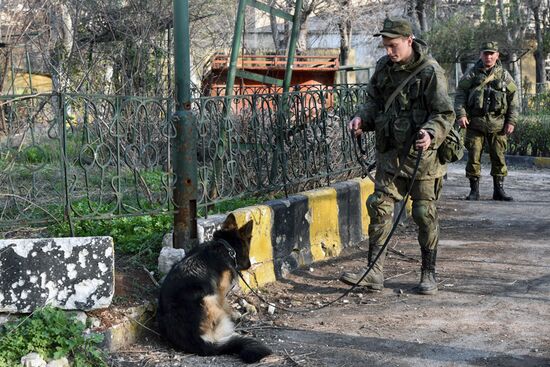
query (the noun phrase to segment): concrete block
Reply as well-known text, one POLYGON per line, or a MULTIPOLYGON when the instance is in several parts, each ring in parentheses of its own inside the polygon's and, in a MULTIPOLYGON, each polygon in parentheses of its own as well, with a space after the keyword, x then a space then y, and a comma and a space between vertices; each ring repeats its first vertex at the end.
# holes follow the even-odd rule
POLYGON ((143 335, 151 330, 154 321, 155 307, 151 302, 143 305, 132 307, 126 310, 125 318, 121 322, 114 325, 105 331, 103 332, 104 338, 102 343, 102 347, 109 352, 113 352, 128 346, 134 343, 143 335))
MULTIPOLYGON (((158 269, 160 274, 163 275, 167 274, 175 263, 181 260, 185 255, 185 251, 182 249, 173 249, 173 232, 169 232, 163 236, 162 245, 163 247, 158 258, 158 269)), ((213 237, 213 233, 218 229, 220 229, 222 224, 226 218, 225 214, 221 215, 214 215, 204 218, 199 219, 197 223, 197 232, 198 242, 201 243, 211 240, 213 237)))
POLYGON ((163 247, 158 258, 158 267, 159 273, 163 275, 168 273, 171 269, 173 265, 183 259, 185 255, 185 249, 176 249, 169 247, 163 247))
POLYGON ((70 364, 67 358, 65 357, 55 360, 53 360, 47 363, 46 367, 70 367, 70 364))
POLYGON ((226 214, 218 214, 216 215, 211 215, 207 218, 199 219, 197 224, 198 235, 198 239, 199 243, 205 242, 211 240, 213 237, 213 233, 220 228, 227 216, 226 214))
MULTIPOLYGON (((226 214, 219 214, 215 215, 212 215, 207 218, 199 218, 197 222, 197 232, 198 242, 201 243, 211 240, 213 238, 213 234, 216 230, 220 229, 222 224, 226 218, 226 214)), ((170 231, 163 236, 162 242, 162 246, 172 248, 173 246, 173 233, 174 232, 170 231)))
POLYGON ((84 237, 75 238, 13 239, 0 241, 0 312, 26 313, 47 305, 68 310, 81 310, 85 311, 109 307, 114 293, 114 250, 112 237, 84 237))
POLYGON ((37 353, 32 352, 26 355, 21 358, 21 365, 24 367, 46 367, 46 361, 37 353))

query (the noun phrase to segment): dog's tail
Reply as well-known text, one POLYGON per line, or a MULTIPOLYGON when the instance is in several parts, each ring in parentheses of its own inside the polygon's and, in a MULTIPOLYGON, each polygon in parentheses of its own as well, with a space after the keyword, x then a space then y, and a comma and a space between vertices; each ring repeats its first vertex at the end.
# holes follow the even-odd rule
POLYGON ((219 346, 218 352, 221 354, 237 354, 245 363, 254 363, 271 354, 272 354, 271 349, 261 342, 254 339, 236 335, 232 335, 229 340, 219 346))

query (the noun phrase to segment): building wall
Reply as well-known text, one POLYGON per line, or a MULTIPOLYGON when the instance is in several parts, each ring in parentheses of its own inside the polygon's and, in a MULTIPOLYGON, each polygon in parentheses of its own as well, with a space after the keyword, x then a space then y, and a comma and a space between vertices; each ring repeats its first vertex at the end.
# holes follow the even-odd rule
MULTIPOLYGON (((385 54, 383 48, 380 47, 380 40, 370 35, 364 34, 354 34, 352 41, 353 56, 350 62, 359 67, 369 68, 373 68, 379 58, 385 54)), ((328 50, 332 50, 330 54, 339 54, 340 39, 338 34, 322 34, 314 32, 309 32, 307 41, 308 45, 308 51, 317 55, 327 55, 328 50)), ((259 31, 246 33, 245 38, 245 45, 248 50, 255 50, 254 53, 259 53, 273 51, 274 47, 271 32, 259 31)), ((360 83, 367 83, 370 75, 369 69, 355 72, 355 82, 360 83)))
POLYGON ((52 91, 52 82, 51 77, 44 75, 21 73, 16 73, 13 82, 10 73, 7 77, 2 88, 4 94, 23 94, 46 93, 52 91))

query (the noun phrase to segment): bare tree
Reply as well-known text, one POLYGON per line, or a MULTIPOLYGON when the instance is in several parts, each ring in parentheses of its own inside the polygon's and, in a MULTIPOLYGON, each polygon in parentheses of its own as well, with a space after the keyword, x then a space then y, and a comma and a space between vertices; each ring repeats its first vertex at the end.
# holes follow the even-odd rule
MULTIPOLYGON (((171 32, 173 18, 171 0, 128 0, 120 3, 107 0, 90 0, 84 2, 80 0, 5 0, 0 5, 0 15, 2 22, 0 29, 0 40, 6 47, 1 48, 0 78, 5 78, 12 60, 17 63, 16 69, 24 69, 20 55, 22 51, 27 51, 33 64, 41 61, 41 67, 33 67, 32 71, 47 72, 51 74, 55 91, 123 94, 132 95, 170 95, 173 39, 171 32)), ((190 3, 192 55, 198 69, 216 50, 229 46, 228 37, 219 37, 234 26, 234 5, 232 0, 197 0, 190 3)))
MULTIPOLYGON (((303 0, 300 16, 299 33, 297 41, 297 52, 302 53, 306 51, 308 47, 307 43, 308 31, 308 19, 314 14, 321 13, 330 7, 332 2, 329 0, 303 0)), ((288 46, 288 42, 290 38, 291 27, 288 21, 281 22, 275 17, 271 15, 270 18, 270 22, 274 44, 278 53, 283 53, 288 46)), ((285 0, 279 1, 275 0, 271 0, 269 4, 292 14, 295 10, 295 1, 291 0, 285 0)))
POLYGON ((536 73, 537 93, 542 92, 543 90, 543 84, 545 81, 545 58, 548 52, 545 48, 544 38, 549 26, 549 14, 548 14, 550 6, 549 1, 535 0, 529 0, 528 5, 533 13, 535 28, 535 38, 537 42, 537 47, 534 54, 536 65, 536 73))
POLYGON ((420 31, 421 32, 425 32, 429 30, 429 24, 428 16, 426 11, 428 6, 433 4, 433 0, 407 0, 406 5, 406 12, 409 17, 420 31))
POLYGON ((517 62, 519 57, 518 52, 519 51, 515 45, 518 43, 518 40, 525 40, 525 35, 528 28, 528 9, 524 7, 523 8, 519 2, 512 2, 507 12, 503 0, 498 0, 498 9, 500 13, 500 17, 499 18, 505 31, 506 40, 510 51, 510 66, 512 73, 517 85, 521 85, 521 73, 519 69, 519 63, 517 62))

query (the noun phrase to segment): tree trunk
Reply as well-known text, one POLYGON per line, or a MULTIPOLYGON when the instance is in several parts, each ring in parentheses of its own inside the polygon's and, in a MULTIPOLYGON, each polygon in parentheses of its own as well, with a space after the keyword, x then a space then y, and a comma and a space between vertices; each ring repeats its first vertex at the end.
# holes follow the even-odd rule
POLYGON ((544 70, 545 63, 543 49, 543 39, 541 27, 541 21, 539 12, 540 10, 540 2, 535 3, 537 4, 533 4, 532 10, 534 15, 535 27, 535 36, 537 43, 537 48, 534 53, 535 60, 536 64, 536 92, 539 93, 544 92, 543 83, 545 83, 545 68, 544 70))
POLYGON ((72 25, 72 21, 67 6, 63 3, 52 5, 49 9, 49 17, 51 37, 51 42, 53 46, 50 53, 50 61, 53 91, 60 92, 67 88, 68 78, 68 72, 66 63, 65 63, 72 48, 74 39, 72 25))
POLYGON ((351 20, 347 19, 339 22, 338 26, 340 37, 340 58, 339 56, 340 65, 347 65, 349 62, 349 56, 351 49, 352 25, 351 20))
POLYGON ((420 28, 421 33, 426 32, 428 29, 427 19, 425 9, 425 1, 423 0, 417 0, 415 11, 416 9, 416 14, 420 28))
POLYGON ((308 26, 307 19, 303 19, 305 20, 301 22, 299 29, 299 33, 297 41, 296 48, 297 54, 299 54, 304 53, 307 49, 308 48, 307 44, 308 26))

